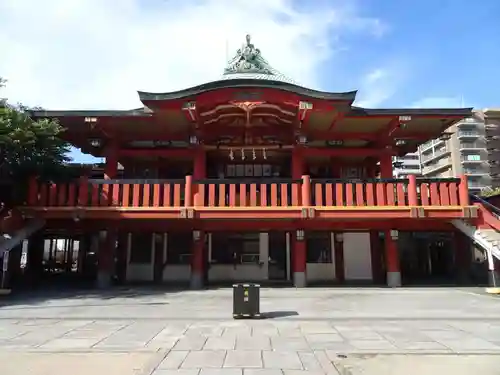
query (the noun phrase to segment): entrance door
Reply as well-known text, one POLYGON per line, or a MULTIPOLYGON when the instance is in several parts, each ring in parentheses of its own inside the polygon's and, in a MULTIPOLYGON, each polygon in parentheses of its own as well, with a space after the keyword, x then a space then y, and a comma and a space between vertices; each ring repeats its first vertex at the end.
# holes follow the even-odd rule
POLYGON ((286 232, 269 232, 269 257, 268 276, 269 280, 287 280, 287 255, 286 232))

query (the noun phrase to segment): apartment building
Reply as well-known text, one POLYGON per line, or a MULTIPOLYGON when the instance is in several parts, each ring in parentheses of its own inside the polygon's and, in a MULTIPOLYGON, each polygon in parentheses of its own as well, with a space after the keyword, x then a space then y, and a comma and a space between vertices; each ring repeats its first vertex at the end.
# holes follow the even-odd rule
MULTIPOLYGON (((431 178, 442 177, 454 177, 463 174, 468 175, 470 192, 478 193, 482 190, 492 186, 492 177, 490 173, 490 165, 493 159, 497 158, 496 150, 490 150, 494 131, 493 125, 489 125, 487 131, 485 111, 474 111, 473 116, 462 121, 447 129, 445 135, 439 139, 431 140, 420 146, 419 150, 423 176, 431 178)), ((498 181, 500 184, 500 164, 494 164, 498 166, 498 181)), ((500 149, 500 136, 497 143, 500 149)), ((498 159, 500 159, 500 152, 498 152, 498 159)))
POLYGON ((393 157, 393 171, 394 177, 399 178, 405 178, 409 175, 415 175, 420 176, 422 173, 420 155, 418 151, 414 153, 410 153, 403 156, 393 157))
POLYGON ((500 108, 488 108, 483 111, 484 116, 486 139, 487 147, 488 163, 490 168, 491 188, 500 188, 500 108))

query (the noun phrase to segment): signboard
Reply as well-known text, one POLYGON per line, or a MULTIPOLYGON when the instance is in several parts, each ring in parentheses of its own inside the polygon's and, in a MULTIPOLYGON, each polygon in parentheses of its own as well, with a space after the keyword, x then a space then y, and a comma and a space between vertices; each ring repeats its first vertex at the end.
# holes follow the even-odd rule
POLYGON ((7 272, 8 271, 9 255, 9 251, 5 251, 3 255, 3 272, 7 272))
POLYGON ((25 239, 22 243, 22 250, 20 262, 20 268, 23 269, 25 268, 27 264, 28 250, 28 241, 26 240, 25 239))

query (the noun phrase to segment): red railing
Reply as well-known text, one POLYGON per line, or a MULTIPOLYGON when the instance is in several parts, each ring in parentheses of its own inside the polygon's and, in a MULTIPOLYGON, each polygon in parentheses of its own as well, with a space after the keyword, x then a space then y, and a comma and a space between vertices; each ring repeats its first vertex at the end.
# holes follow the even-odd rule
POLYGON ((188 175, 185 180, 92 180, 82 179, 67 183, 42 183, 32 180, 27 205, 33 207, 153 207, 173 208, 188 207, 203 208, 218 207, 222 208, 241 207, 254 208, 269 207, 345 207, 398 206, 402 207, 429 206, 469 206, 466 178, 434 179, 417 179, 412 176, 407 179, 377 179, 356 181, 323 179, 311 179, 306 175, 301 180, 283 179, 244 179, 240 180, 224 179, 214 179, 194 180, 188 175))
POLYGON ((465 206, 469 204, 466 195, 461 199, 459 186, 465 182, 458 178, 436 179, 417 179, 413 176, 407 179, 381 179, 365 180, 357 182, 348 182, 340 180, 312 179, 312 206, 344 206, 348 207, 385 206, 465 206))

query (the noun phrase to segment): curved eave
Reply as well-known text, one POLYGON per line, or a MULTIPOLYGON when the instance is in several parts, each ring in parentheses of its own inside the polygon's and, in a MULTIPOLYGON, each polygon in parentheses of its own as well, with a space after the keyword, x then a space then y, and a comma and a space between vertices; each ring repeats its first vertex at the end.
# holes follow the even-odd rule
POLYGON ((290 83, 270 80, 252 79, 225 79, 204 84, 183 90, 166 93, 151 93, 139 91, 138 94, 142 102, 175 100, 192 97, 201 94, 220 89, 229 88, 265 88, 285 91, 313 99, 343 101, 347 101, 352 103, 355 99, 357 91, 353 91, 340 93, 335 93, 319 91, 310 89, 290 83))
POLYGON ((403 108, 397 109, 369 109, 353 106, 348 116, 426 116, 459 117, 468 117, 472 116, 473 108, 411 108, 407 109, 403 108))
POLYGON ((54 118, 77 117, 150 117, 151 113, 145 111, 143 107, 138 109, 128 110, 51 110, 31 111, 30 113, 31 117, 38 118, 54 118))

